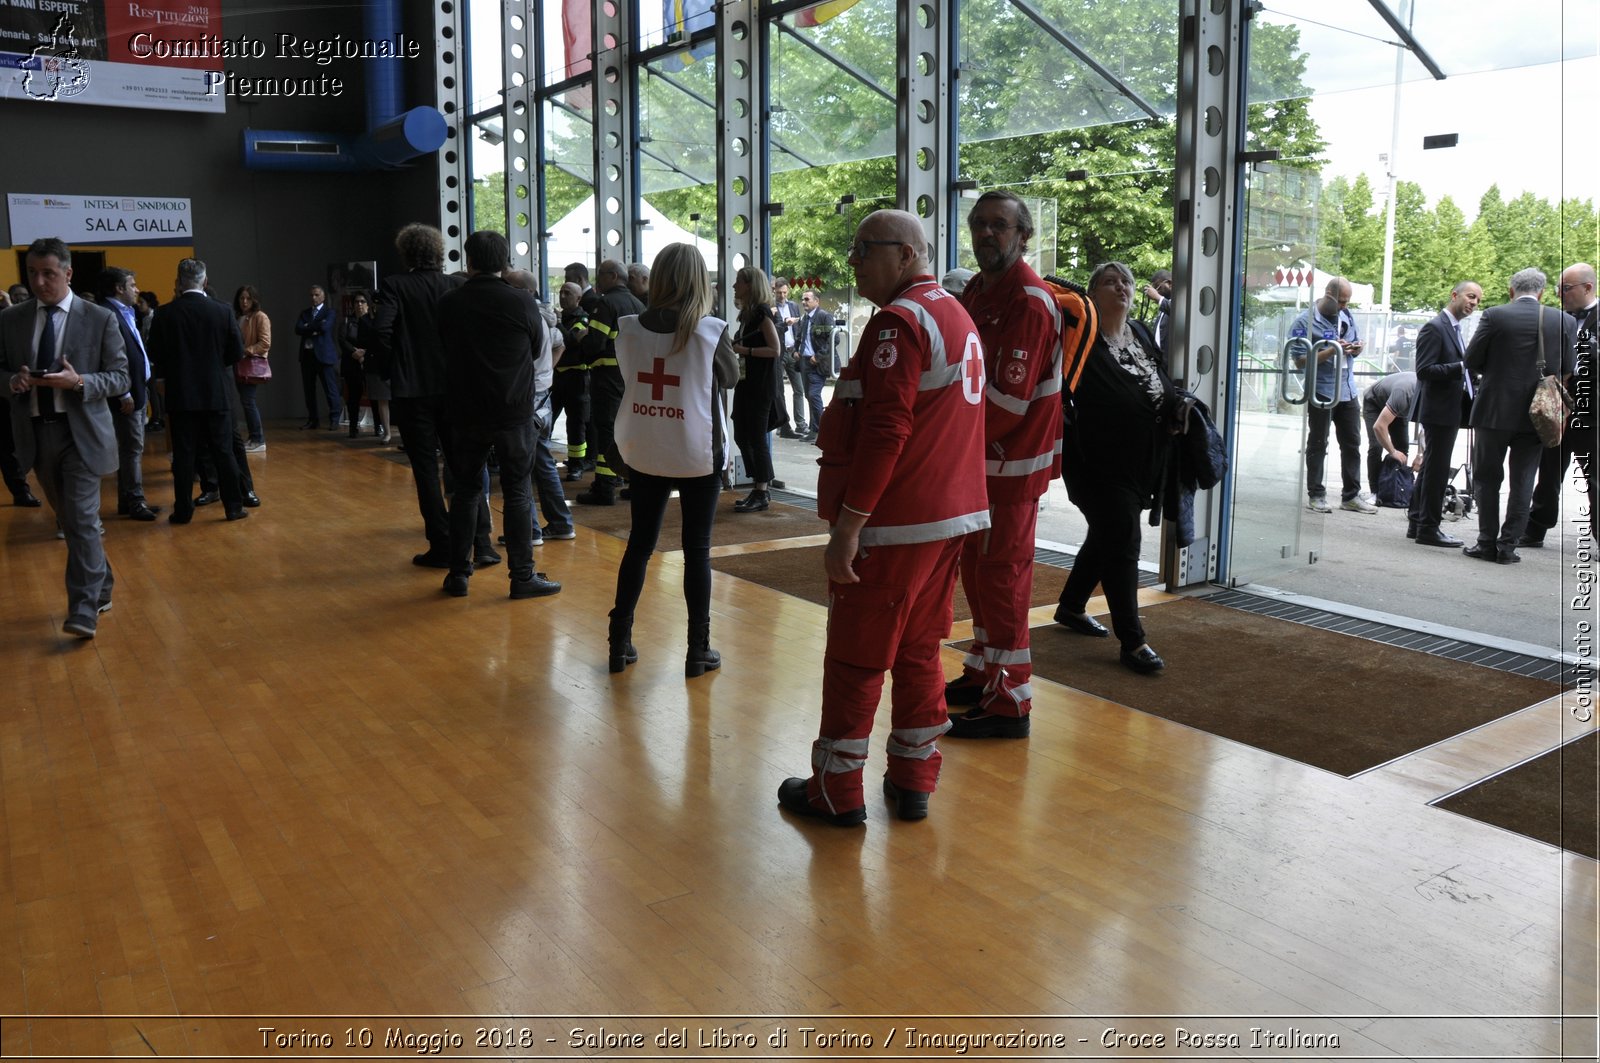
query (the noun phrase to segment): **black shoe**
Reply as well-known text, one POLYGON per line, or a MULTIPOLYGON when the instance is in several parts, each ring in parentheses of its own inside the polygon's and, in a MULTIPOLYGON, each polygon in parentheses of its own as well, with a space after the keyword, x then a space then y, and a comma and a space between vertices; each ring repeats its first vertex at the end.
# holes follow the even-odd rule
POLYGON ((1406 538, 1413 540, 1417 539, 1419 535, 1419 530, 1416 524, 1408 524, 1406 534, 1406 538))
POLYGON ((63 623, 63 631, 82 639, 91 640, 95 638, 97 625, 95 617, 71 617, 63 623))
POLYGON ((1534 533, 1530 532, 1521 536, 1518 541, 1517 546, 1524 548, 1542 548, 1545 544, 1545 532, 1540 532, 1534 533))
POLYGON ((608 669, 613 674, 624 671, 626 666, 637 662, 638 657, 636 649, 631 640, 631 631, 633 618, 632 613, 619 616, 614 611, 609 620, 608 631, 608 669))
POLYGON ((865 823, 867 810, 863 807, 836 813, 832 813, 811 804, 807 792, 807 780, 791 777, 781 784, 778 791, 778 802, 783 809, 797 815, 822 819, 835 826, 852 827, 865 823))
POLYGON ((583 479, 584 473, 580 467, 570 466, 562 477, 565 482, 578 482, 583 479))
POLYGON ((800 438, 800 434, 796 432, 791 428, 786 426, 779 429, 778 434, 780 438, 793 440, 800 438))
POLYGON ((693 678, 701 676, 707 671, 719 669, 722 662, 720 653, 709 646, 709 635, 710 623, 709 619, 699 622, 691 621, 688 631, 688 647, 686 655, 685 671, 686 677, 693 678))
POLYGON ((1463 548, 1463 555, 1469 558, 1490 562, 1497 562, 1497 549, 1493 546, 1486 547, 1476 543, 1463 548))
POLYGON ((474 557, 474 568, 485 568, 501 563, 502 557, 491 548, 483 547, 477 550, 474 557))
POLYGON ((443 592, 453 597, 466 597, 469 592, 469 577, 464 574, 452 572, 445 577, 442 586, 443 592))
POLYGON ((607 506, 616 505, 615 486, 610 481, 614 478, 597 476, 588 489, 575 497, 575 501, 583 504, 607 506))
POLYGON ((816 432, 812 431, 809 431, 800 437, 800 441, 804 443, 812 444, 816 443, 818 437, 816 432))
POLYGON ((146 426, 147 430, 152 430, 159 431, 164 429, 164 422, 158 419, 147 422, 146 426))
POLYGON ((109 598, 99 603, 96 612, 101 615, 105 614, 111 611, 113 607, 113 601, 109 598))
POLYGON ((374 436, 379 443, 387 443, 389 435, 387 428, 380 426, 374 430, 374 436))
POLYGON ((246 519, 251 515, 245 509, 241 508, 239 509, 225 513, 225 519, 231 522, 246 519))
POLYGON ((983 679, 973 679, 964 674, 946 683, 944 691, 946 705, 959 706, 975 706, 982 697, 985 683, 983 679))
POLYGON ((951 728, 945 735, 950 738, 1003 738, 1018 739, 1028 737, 1031 729, 1030 716, 1007 716, 991 714, 979 708, 974 708, 963 714, 950 718, 951 728))
POLYGON ((169 523, 176 525, 186 525, 190 523, 193 515, 192 512, 184 513, 176 511, 168 516, 169 523))
POLYGON ((1515 564, 1520 562, 1521 558, 1514 548, 1508 547, 1498 547, 1496 559, 1498 564, 1505 565, 1515 564))
POLYGON ((260 508, 261 502, 259 497, 254 491, 246 491, 243 495, 242 504, 248 508, 260 508))
POLYGON ((309 420, 299 426, 300 430, 314 430, 320 428, 320 423, 316 420, 309 420))
POLYGON ((1135 650, 1123 650, 1120 655, 1121 663, 1125 666, 1139 674, 1152 674, 1161 670, 1166 666, 1164 660, 1147 644, 1135 650))
POLYGON ((144 522, 151 522, 156 520, 160 511, 158 507, 152 507, 143 502, 139 502, 130 507, 128 515, 133 520, 144 522))
POLYGON ((526 579, 513 578, 510 582, 510 590, 509 597, 513 600, 519 600, 553 595, 561 592, 561 584, 548 578, 545 573, 534 572, 526 579))
POLYGON ((1463 541, 1440 531, 1419 531, 1414 537, 1416 544, 1421 545, 1439 547, 1457 548, 1463 546, 1463 541))
POLYGON ((221 497, 219 491, 209 491, 201 494, 195 501, 195 506, 204 506, 218 502, 221 497))
POLYGON ((571 524, 563 526, 547 525, 542 529, 542 540, 575 540, 577 536, 574 528, 571 524))
POLYGON ((431 550, 414 555, 411 563, 420 567, 438 569, 448 569, 450 565, 449 555, 447 551, 438 551, 431 550))
POLYGON ((14 505, 18 507, 29 508, 37 508, 41 507, 42 503, 31 491, 31 489, 24 487, 22 490, 14 495, 14 505))
POLYGON ((904 789, 897 786, 886 777, 883 781, 883 791, 887 800, 894 804, 897 818, 904 821, 917 821, 927 818, 929 793, 904 789))
POLYGON ((1056 623, 1076 633, 1090 637, 1103 638, 1109 637, 1110 631, 1105 626, 1086 614, 1080 615, 1059 607, 1052 617, 1056 623))
POLYGON ((754 489, 746 498, 735 503, 732 511, 739 513, 748 513, 764 511, 770 507, 770 495, 766 489, 754 489))

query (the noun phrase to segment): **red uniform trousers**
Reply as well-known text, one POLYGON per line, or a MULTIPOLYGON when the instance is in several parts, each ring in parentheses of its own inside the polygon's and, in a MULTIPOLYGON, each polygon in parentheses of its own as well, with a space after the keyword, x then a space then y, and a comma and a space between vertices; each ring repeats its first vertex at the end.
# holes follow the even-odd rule
POLYGON ((935 740, 949 728, 939 647, 951 628, 953 592, 962 538, 923 543, 872 547, 854 565, 860 584, 830 584, 830 610, 824 668, 821 726, 812 753, 813 774, 807 784, 810 802, 833 813, 864 807, 863 777, 869 738, 887 669, 894 678, 891 694, 892 728, 888 745, 887 778, 903 790, 934 792, 942 759, 935 740))
POLYGON ((961 580, 973 615, 974 641, 964 661, 964 678, 985 684, 979 707, 992 715, 1023 716, 1031 712, 1031 659, 1029 623, 1038 505, 1037 501, 991 504, 991 528, 967 535, 961 558, 961 580))

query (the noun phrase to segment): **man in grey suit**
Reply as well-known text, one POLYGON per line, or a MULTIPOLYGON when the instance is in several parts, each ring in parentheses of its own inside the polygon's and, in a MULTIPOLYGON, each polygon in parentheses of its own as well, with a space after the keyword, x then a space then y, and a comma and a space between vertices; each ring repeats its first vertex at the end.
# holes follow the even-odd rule
POLYGON ((1453 287, 1447 307, 1420 329, 1416 342, 1416 373, 1419 383, 1417 419, 1423 427, 1426 447, 1407 534, 1420 545, 1443 547, 1462 547, 1462 541, 1441 531, 1444 497, 1451 473, 1454 446, 1460 428, 1468 423, 1472 397, 1471 382, 1465 371, 1465 348, 1458 323, 1473 314, 1482 298, 1481 286, 1471 281, 1461 281, 1453 287))
POLYGON ((66 586, 69 611, 62 630, 83 639, 95 637, 98 616, 111 608, 113 577, 103 549, 99 519, 101 478, 118 470, 118 442, 107 401, 129 390, 128 364, 115 313, 75 296, 70 289, 71 253, 63 241, 49 237, 32 242, 24 258, 33 300, 0 313, 0 367, 8 376, 12 434, 21 470, 33 469, 63 531, 67 547, 66 586))
POLYGON ((1466 365, 1477 381, 1471 421, 1475 432, 1473 459, 1479 526, 1477 542, 1464 548, 1465 556, 1507 565, 1521 561, 1515 549, 1526 528, 1542 447, 1528 411, 1536 388, 1543 375, 1570 378, 1574 368, 1574 320, 1565 313, 1541 305, 1540 298, 1546 286, 1546 275, 1534 267, 1514 273, 1510 283, 1510 303, 1486 311, 1466 351, 1466 365), (1504 524, 1499 523, 1501 488, 1509 455, 1510 483, 1504 524))

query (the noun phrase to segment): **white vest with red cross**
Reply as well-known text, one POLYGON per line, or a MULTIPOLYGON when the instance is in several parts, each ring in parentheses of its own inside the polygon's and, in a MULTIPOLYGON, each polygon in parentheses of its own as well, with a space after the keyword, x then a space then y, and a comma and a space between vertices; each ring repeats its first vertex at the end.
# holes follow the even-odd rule
POLYGON ((625 389, 615 424, 615 439, 626 463, 632 469, 662 477, 699 477, 716 471, 717 405, 712 366, 718 341, 726 329, 726 321, 710 316, 701 319, 685 349, 669 354, 675 336, 671 333, 656 333, 642 327, 634 315, 619 319, 615 353, 625 389))

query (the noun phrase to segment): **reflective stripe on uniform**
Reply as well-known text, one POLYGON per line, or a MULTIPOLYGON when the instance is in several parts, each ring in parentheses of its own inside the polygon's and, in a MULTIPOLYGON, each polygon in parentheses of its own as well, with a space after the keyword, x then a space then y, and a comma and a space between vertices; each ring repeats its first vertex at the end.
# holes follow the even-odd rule
POLYGON ((595 319, 591 319, 589 327, 590 329, 598 332, 609 339, 615 339, 618 334, 618 330, 610 327, 603 322, 595 319))
POLYGON ((896 299, 889 306, 898 307, 907 311, 915 317, 930 346, 930 368, 920 376, 918 391, 930 391, 961 383, 965 367, 959 359, 952 363, 944 346, 942 333, 937 322, 926 309, 914 300, 896 299))
POLYGON ((819 775, 844 773, 863 770, 868 753, 869 739, 835 739, 817 738, 813 744, 812 753, 812 768, 819 775))
POLYGON ((1026 648, 1018 650, 1009 650, 985 646, 983 653, 983 659, 987 662, 1001 665, 1031 663, 1031 650, 1026 648))
POLYGON ((895 729, 891 731, 886 748, 889 756, 918 760, 928 760, 937 750, 936 739, 950 729, 953 724, 947 719, 938 725, 923 728, 903 729, 895 729))
POLYGON ((911 544, 944 540, 983 530, 990 526, 990 513, 985 510, 922 524, 887 526, 866 526, 861 530, 859 542, 863 546, 911 544))
POLYGON ((1030 458, 1001 461, 991 460, 986 461, 986 475, 993 477, 1024 477, 1036 472, 1046 470, 1052 467, 1057 457, 1062 454, 1062 443, 1059 439, 1055 441, 1051 452, 1030 458))
POLYGON ((590 367, 617 366, 619 361, 614 357, 596 359, 590 365, 590 367))

